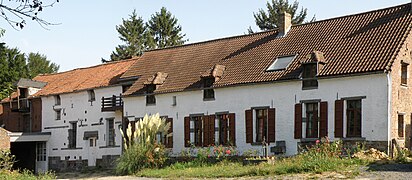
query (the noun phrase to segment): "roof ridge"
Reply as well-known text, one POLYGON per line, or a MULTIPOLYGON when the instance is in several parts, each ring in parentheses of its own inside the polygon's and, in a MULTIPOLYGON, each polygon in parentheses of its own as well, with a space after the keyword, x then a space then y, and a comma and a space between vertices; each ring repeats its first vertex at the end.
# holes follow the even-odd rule
MULTIPOLYGON (((213 42, 226 40, 244 37, 249 36, 259 35, 260 34, 274 32, 278 30, 278 28, 274 28, 276 29, 267 30, 250 34, 235 35, 235 36, 224 37, 197 42, 186 44, 156 49, 145 51, 146 52, 152 52, 157 51, 170 49, 181 48, 189 46, 193 46, 203 44, 211 43, 213 42)), ((322 22, 329 21, 337 19, 350 17, 353 16, 360 16, 358 15, 366 14, 379 11, 384 11, 384 10, 396 8, 404 6, 411 4, 412 3, 405 3, 407 4, 402 4, 383 8, 361 12, 355 14, 351 14, 340 16, 335 17, 317 21, 304 23, 305 24, 292 25, 292 27, 296 27, 301 26, 313 24, 322 22)))
POLYGON ((302 26, 307 25, 329 21, 344 18, 350 17, 357 16, 365 14, 367 14, 380 11, 384 11, 390 9, 392 9, 400 7, 409 5, 409 7, 411 3, 405 3, 407 4, 402 4, 394 6, 387 7, 378 9, 371 10, 357 13, 353 14, 351 14, 340 16, 330 18, 317 21, 305 23, 303 24, 292 25, 292 27, 302 26))
POLYGON ((134 61, 140 58, 138 57, 133 57, 129 59, 120 60, 116 61, 112 61, 100 64, 90 66, 86 67, 82 67, 69 70, 61 72, 52 73, 48 74, 40 74, 35 77, 35 78, 39 76, 49 76, 54 75, 67 73, 72 72, 78 70, 88 69, 95 68, 102 66, 110 65, 111 64, 124 63, 130 61, 134 61))

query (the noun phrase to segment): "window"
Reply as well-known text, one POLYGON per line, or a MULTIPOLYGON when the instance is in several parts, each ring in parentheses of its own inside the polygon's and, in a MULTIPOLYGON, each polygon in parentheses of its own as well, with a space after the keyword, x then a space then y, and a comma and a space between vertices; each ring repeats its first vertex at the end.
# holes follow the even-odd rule
POLYGON ((156 99, 154 94, 153 94, 156 88, 156 85, 150 84, 148 85, 146 85, 146 105, 155 105, 156 103, 156 99))
POLYGON ((89 147, 95 147, 96 146, 95 141, 95 139, 93 138, 89 138, 89 147))
POLYGON ((39 142, 35 145, 37 146, 36 151, 36 160, 39 161, 46 161, 46 143, 44 142, 39 142))
POLYGON ((68 148, 72 148, 72 149, 76 148, 76 144, 77 132, 77 122, 70 122, 71 127, 72 128, 68 130, 69 134, 68 141, 69 139, 68 148))
POLYGON ((203 135, 203 129, 202 116, 191 116, 190 121, 190 142, 196 146, 202 146, 203 144, 203 138, 202 133, 203 135))
POLYGON ((56 106, 61 105, 61 99, 60 95, 56 95, 54 96, 55 102, 55 104, 56 106))
POLYGON ((407 73, 408 75, 407 71, 408 72, 407 68, 408 64, 406 63, 402 63, 401 66, 401 84, 403 85, 407 85, 407 73))
POLYGON ((107 122, 108 137, 107 142, 107 146, 115 146, 115 132, 114 123, 114 119, 108 119, 107 122))
POLYGON ((91 102, 95 101, 96 99, 95 98, 95 94, 94 90, 89 90, 87 91, 88 93, 88 101, 91 102))
POLYGON ((398 137, 399 137, 403 138, 404 136, 404 115, 398 114, 398 137))
POLYGON ((305 104, 306 112, 306 138, 318 138, 318 131, 319 127, 318 120, 318 103, 307 103, 305 104))
POLYGON ((267 143, 268 141, 268 129, 267 125, 268 119, 268 109, 255 109, 256 125, 255 134, 256 132, 255 137, 256 137, 255 142, 263 142, 264 138, 267 143))
MULTIPOLYGON (((216 118, 215 122, 216 126, 215 130, 216 132, 215 134, 216 144, 223 145, 229 145, 230 140, 229 139, 229 118, 228 114, 220 114, 216 116, 216 118)), ((235 142, 230 142, 233 143, 235 142)))
POLYGON ((303 65, 302 82, 302 87, 303 89, 308 88, 317 88, 318 86, 318 82, 316 77, 317 73, 317 63, 309 63, 303 65))
POLYGON ((61 109, 55 109, 55 120, 61 120, 61 109))
POLYGON ((133 85, 123 85, 122 88, 122 93, 124 93, 133 85))
POLYGON ((361 101, 360 99, 358 100, 347 100, 347 111, 346 109, 347 117, 347 137, 361 137, 361 120, 362 116, 361 105, 361 101))
POLYGON ((204 87, 203 94, 203 99, 206 100, 214 100, 215 97, 214 90, 215 89, 211 88, 215 80, 214 78, 204 78, 203 81, 203 89, 204 87))
POLYGON ((270 71, 283 70, 287 68, 290 63, 291 62, 295 59, 296 55, 291 55, 293 56, 289 56, 279 57, 268 67, 266 71, 270 71))

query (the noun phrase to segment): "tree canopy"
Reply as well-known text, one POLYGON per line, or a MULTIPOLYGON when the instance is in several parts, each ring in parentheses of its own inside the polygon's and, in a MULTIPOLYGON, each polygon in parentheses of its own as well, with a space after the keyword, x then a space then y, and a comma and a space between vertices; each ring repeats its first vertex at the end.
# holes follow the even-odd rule
POLYGON ((136 11, 134 10, 127 20, 122 19, 122 24, 116 26, 116 30, 118 31, 120 40, 124 42, 124 44, 118 45, 115 49, 110 56, 110 60, 102 59, 102 62, 114 61, 119 60, 126 59, 130 58, 134 56, 140 56, 144 51, 149 50, 168 47, 178 45, 182 45, 186 41, 184 38, 185 34, 182 34, 182 27, 178 23, 178 21, 166 8, 162 7, 160 11, 153 14, 146 24, 143 19, 137 15, 136 11))
MULTIPOLYGON (((260 30, 264 30, 262 31, 278 28, 280 24, 279 20, 282 13, 285 12, 291 14, 292 18, 292 25, 301 24, 306 20, 307 14, 307 9, 302 7, 300 11, 298 11, 299 6, 299 2, 295 0, 293 3, 289 3, 289 1, 287 0, 272 0, 270 3, 269 0, 266 4, 266 11, 263 9, 259 9, 259 11, 255 13, 254 14, 255 21, 260 30)), ((250 32, 248 33, 253 33, 252 29, 249 27, 248 31, 250 32)), ((315 21, 315 17, 314 16, 311 21, 315 21)))
POLYGON ((49 61, 46 56, 38 53, 30 53, 27 55, 21 52, 16 48, 10 48, 6 47, 5 43, 0 43, 0 100, 6 97, 13 91, 12 84, 21 78, 33 78, 39 74, 54 73, 58 71, 59 67, 58 65, 49 61))
POLYGON ((36 21, 40 26, 45 27, 49 25, 54 25, 41 17, 37 16, 46 9, 51 7, 60 0, 8 0, 0 2, 0 16, 10 24, 13 28, 18 29, 23 29, 26 24, 27 20, 36 21))

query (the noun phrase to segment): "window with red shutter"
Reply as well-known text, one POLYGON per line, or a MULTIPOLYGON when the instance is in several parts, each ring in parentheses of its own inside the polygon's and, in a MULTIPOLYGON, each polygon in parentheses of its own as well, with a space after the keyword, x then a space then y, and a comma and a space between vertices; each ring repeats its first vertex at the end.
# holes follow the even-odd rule
POLYGON ((320 133, 319 131, 320 137, 324 137, 328 136, 328 103, 326 102, 321 102, 320 105, 320 133))
POLYGON ((343 138, 343 105, 344 101, 342 100, 336 100, 335 103, 335 137, 338 138, 343 138))
POLYGON ((298 103, 299 104, 295 104, 295 114, 294 131, 294 138, 297 139, 301 139, 302 137, 302 104, 298 103))
POLYGON ((184 117, 184 141, 185 147, 190 147, 190 136, 191 132, 189 131, 191 131, 190 126, 190 117, 184 117))
POLYGON ((246 135, 246 143, 253 143, 253 114, 252 110, 246 110, 245 113, 246 135))
POLYGON ((166 121, 166 123, 170 123, 170 127, 168 131, 168 135, 171 134, 171 136, 167 137, 167 134, 166 137, 166 142, 165 144, 166 148, 173 148, 173 118, 167 118, 166 121))
POLYGON ((275 142, 275 131, 276 133, 275 128, 276 130, 275 125, 275 119, 276 115, 275 112, 276 114, 275 108, 270 108, 268 111, 268 138, 267 142, 275 142))
POLYGON ((230 145, 236 145, 236 135, 235 128, 236 130, 235 119, 235 113, 230 113, 229 116, 229 140, 230 145))

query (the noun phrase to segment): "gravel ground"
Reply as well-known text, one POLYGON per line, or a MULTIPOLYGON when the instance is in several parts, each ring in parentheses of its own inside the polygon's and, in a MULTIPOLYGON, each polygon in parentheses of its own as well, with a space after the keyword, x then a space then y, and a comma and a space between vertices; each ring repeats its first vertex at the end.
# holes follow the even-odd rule
MULTIPOLYGON (((232 178, 220 178, 230 180, 239 179, 290 179, 361 179, 365 180, 370 179, 376 180, 374 179, 405 180, 412 180, 412 164, 386 164, 384 165, 373 165, 365 167, 361 167, 358 172, 351 173, 353 172, 342 173, 328 172, 320 174, 301 174, 291 175, 272 177, 254 177, 232 178), (355 177, 353 174, 360 174, 355 177)), ((99 171, 101 172, 79 173, 63 173, 57 174, 58 179, 85 179, 92 180, 90 179, 105 180, 151 180, 157 178, 149 178, 129 176, 115 176, 109 171, 99 171)))

